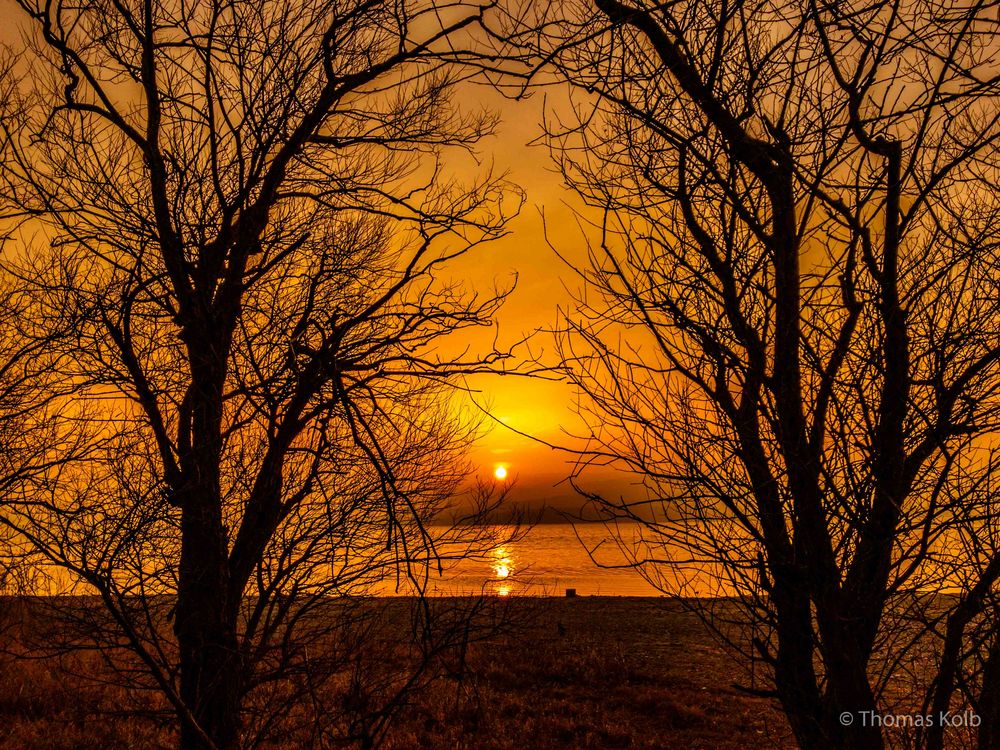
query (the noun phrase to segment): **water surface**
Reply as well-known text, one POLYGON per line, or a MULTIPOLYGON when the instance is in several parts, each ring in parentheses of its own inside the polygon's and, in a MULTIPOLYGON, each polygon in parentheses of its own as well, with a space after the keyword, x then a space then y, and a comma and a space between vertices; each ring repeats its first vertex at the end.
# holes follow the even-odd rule
MULTIPOLYGON (((473 559, 461 560, 447 565, 443 575, 434 575, 428 582, 428 592, 434 595, 472 595, 485 592, 503 596, 510 595, 564 596, 567 589, 575 589, 578 596, 657 596, 662 594, 629 565, 628 558, 602 523, 571 524, 553 523, 535 525, 511 542, 498 545, 473 559)), ((386 595, 406 592, 387 585, 379 593, 386 595)), ((627 527, 619 532, 625 539, 631 538, 627 527)), ((499 536, 507 536, 501 526, 499 536)))

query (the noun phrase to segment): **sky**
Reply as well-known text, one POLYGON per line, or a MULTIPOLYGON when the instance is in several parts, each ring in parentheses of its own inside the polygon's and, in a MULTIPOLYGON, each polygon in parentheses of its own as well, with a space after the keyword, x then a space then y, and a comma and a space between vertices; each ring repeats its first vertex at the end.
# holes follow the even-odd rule
MULTIPOLYGON (((477 331, 468 343, 487 352, 499 330, 499 345, 510 344, 537 330, 551 328, 558 320, 558 309, 572 304, 571 290, 578 289, 580 281, 550 245, 545 234, 563 257, 571 261, 586 258, 586 241, 578 225, 577 211, 586 211, 580 200, 563 183, 545 144, 535 143, 542 134, 544 111, 551 111, 553 92, 514 102, 484 84, 465 83, 457 89, 456 104, 460 109, 473 111, 487 109, 500 115, 498 130, 479 145, 477 166, 471 159, 459 161, 457 171, 480 172, 491 167, 524 190, 526 201, 519 215, 509 223, 507 237, 478 249, 452 264, 450 272, 473 288, 488 289, 495 283, 505 287, 517 276, 516 288, 497 317, 498 328, 477 331)), ((486 433, 471 449, 469 457, 480 477, 491 482, 495 468, 502 464, 508 471, 512 499, 535 508, 544 503, 566 510, 577 510, 583 502, 565 480, 573 469, 573 454, 546 445, 578 446, 566 433, 579 433, 583 427, 571 408, 573 395, 569 384, 521 377, 478 376, 469 381, 474 409, 484 408, 483 425, 486 433)), ((619 488, 625 480, 606 472, 591 474, 593 488, 619 488)), ((531 338, 531 351, 552 353, 552 338, 542 331, 531 338)), ((0 30, 0 42, 15 43, 19 35, 17 24, 0 30)), ((0 17, 17 15, 10 0, 0 0, 0 17)))
MULTIPOLYGON (((519 216, 511 221, 507 237, 464 258, 452 271, 467 274, 469 284, 482 288, 497 280, 502 286, 517 274, 517 287, 497 317, 500 344, 510 343, 536 330, 530 348, 546 356, 552 352, 552 337, 543 330, 557 323, 559 310, 573 304, 572 293, 580 287, 580 280, 564 261, 584 261, 587 253, 586 239, 579 225, 579 212, 586 216, 586 207, 563 182, 545 144, 534 143, 542 133, 543 112, 550 106, 538 94, 525 101, 509 101, 485 86, 463 86, 458 104, 464 108, 489 108, 502 118, 497 133, 482 144, 478 153, 485 166, 492 163, 497 172, 508 172, 510 180, 525 190, 526 202, 519 216)), ((488 409, 487 432, 473 448, 470 457, 482 479, 490 479, 496 466, 503 465, 514 483, 510 499, 534 509, 544 504, 566 511, 578 510, 583 502, 565 480, 573 469, 573 454, 546 446, 579 446, 567 433, 580 434, 583 425, 572 410, 573 390, 567 383, 518 377, 480 376, 470 381, 473 401, 488 409)), ((620 492, 629 484, 624 477, 605 470, 589 470, 587 486, 603 492, 620 492)), ((496 329, 479 332, 478 339, 482 347, 491 345, 496 329)))

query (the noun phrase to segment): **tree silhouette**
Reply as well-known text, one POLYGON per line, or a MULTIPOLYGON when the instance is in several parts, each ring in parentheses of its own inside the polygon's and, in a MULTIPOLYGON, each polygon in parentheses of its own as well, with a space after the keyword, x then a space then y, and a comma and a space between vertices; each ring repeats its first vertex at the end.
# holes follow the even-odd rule
MULTIPOLYGON (((419 589, 437 554, 466 554, 477 542, 457 534, 438 547, 425 525, 467 474, 460 453, 476 429, 450 402, 450 389, 462 375, 502 367, 506 353, 470 354, 442 338, 461 329, 488 326, 507 292, 473 293, 449 278, 448 262, 497 237, 521 202, 516 190, 489 174, 467 186, 445 176, 450 152, 472 150, 493 125, 490 115, 461 113, 449 99, 484 8, 454 3, 359 0, 145 2, 21 3, 31 34, 10 64, 4 118, 4 198, 27 250, 7 265, 29 296, 36 336, 58 362, 64 412, 96 438, 89 455, 13 507, 10 523, 56 564, 98 593, 105 614, 89 610, 73 615, 105 637, 108 655, 125 648, 140 659, 140 686, 161 692, 180 723, 180 747, 224 750, 260 740, 273 717, 249 726, 242 710, 262 694, 280 711, 274 680, 317 669, 307 646, 331 639, 346 611, 328 607, 328 595, 361 592, 401 567, 419 589)), ((371 745, 392 696, 355 735, 371 745)), ((358 682, 355 705, 366 699, 358 682)))
MULTIPOLYGON (((522 8, 494 30, 534 87, 565 80, 576 89, 571 112, 556 111, 548 136, 566 181, 604 217, 590 226, 591 248, 581 296, 557 335, 566 372, 581 393, 579 409, 591 425, 579 471, 596 462, 613 463, 643 477, 649 500, 637 504, 591 495, 608 513, 646 525, 645 543, 633 548, 637 565, 662 586, 673 589, 687 567, 711 564, 728 579, 721 591, 738 597, 714 610, 717 616, 736 605, 751 624, 741 635, 713 620, 745 657, 765 668, 801 748, 881 748, 882 729, 860 720, 846 726, 839 715, 881 709, 916 640, 943 668, 904 676, 937 696, 934 707, 949 707, 959 661, 971 671, 960 681, 983 708, 992 704, 996 641, 991 591, 997 577, 994 509, 989 498, 997 473, 991 437, 997 427, 1000 349, 998 321, 998 89, 991 51, 995 7, 988 3, 698 2, 647 3, 642 0, 593 0, 550 9, 522 8), (920 594, 949 586, 962 591, 956 611, 945 600, 920 594), (984 629, 985 649, 972 646, 964 628, 975 619, 984 629), (942 618, 951 622, 947 648, 934 638, 942 618)), ((980 745, 991 748, 997 718, 985 715, 980 745)), ((919 740, 940 747, 942 727, 919 740)))

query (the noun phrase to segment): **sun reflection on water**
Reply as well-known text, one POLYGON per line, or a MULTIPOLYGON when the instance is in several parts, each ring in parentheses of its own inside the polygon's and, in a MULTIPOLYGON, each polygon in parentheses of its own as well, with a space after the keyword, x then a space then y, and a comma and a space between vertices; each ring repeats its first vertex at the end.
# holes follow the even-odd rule
POLYGON ((511 592, 512 588, 509 584, 509 580, 513 574, 515 569, 514 562, 512 558, 508 547, 502 545, 495 548, 492 552, 493 559, 491 563, 493 574, 493 578, 492 583, 503 582, 498 584, 495 589, 496 594, 500 596, 508 596, 511 592))

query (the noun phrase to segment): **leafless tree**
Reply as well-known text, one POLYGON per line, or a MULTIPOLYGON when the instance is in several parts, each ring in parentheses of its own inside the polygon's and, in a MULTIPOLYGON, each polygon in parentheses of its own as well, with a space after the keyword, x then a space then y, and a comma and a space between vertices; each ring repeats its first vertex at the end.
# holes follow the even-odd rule
MULTIPOLYGON (((520 193, 490 173, 463 183, 450 175, 494 124, 489 114, 463 112, 450 101, 486 7, 431 0, 296 0, 40 3, 20 2, 27 43, 15 51, 5 83, 3 194, 21 252, 8 256, 6 271, 30 302, 30 334, 57 363, 60 409, 91 436, 89 454, 13 500, 7 522, 52 564, 58 583, 95 596, 71 613, 116 670, 161 695, 180 726, 180 747, 224 750, 267 740, 275 718, 295 719, 292 697, 321 697, 319 663, 362 664, 346 644, 361 642, 347 597, 398 576, 416 594, 442 559, 476 550, 480 539, 455 530, 437 539, 426 524, 458 491, 467 471, 461 452, 477 429, 450 396, 464 375, 503 367, 508 354, 496 349, 478 355, 443 338, 462 329, 488 327, 508 290, 475 292, 450 276, 448 262, 498 237, 520 204, 520 193)), ((386 714, 420 675, 410 675, 400 684, 384 682, 377 706, 362 682, 352 682, 361 723, 346 733, 369 747, 379 738, 386 714)), ((309 715, 315 743, 328 743, 333 707, 317 704, 309 715)), ((466 638, 469 622, 451 617, 448 633, 466 638)), ((443 640, 428 636, 424 657, 441 651, 443 640)), ((423 630, 436 607, 421 603, 423 630)), ((480 510, 496 500, 484 497, 469 506, 480 510)), ((359 680, 377 675, 358 667, 359 680)))
MULTIPOLYGON (((926 689, 936 710, 951 707, 956 684, 967 684, 984 714, 979 744, 993 748, 997 640, 992 595, 997 576, 993 438, 1000 413, 1000 249, 996 237, 1000 172, 995 3, 905 2, 595 0, 513 10, 495 34, 512 51, 511 71, 538 85, 567 81, 574 89, 571 105, 553 113, 548 136, 563 176, 597 213, 582 294, 557 335, 563 360, 590 426, 581 471, 594 462, 612 463, 643 476, 649 499, 641 504, 592 497, 617 518, 640 521, 647 533, 635 559, 650 577, 673 590, 691 566, 714 565, 750 630, 734 645, 767 672, 801 748, 881 748, 883 729, 860 715, 885 708, 908 655, 929 642, 938 666, 921 673, 912 711, 926 689), (986 661, 976 682, 955 679, 978 659, 986 661), (984 626, 986 650, 972 647, 972 621, 984 626), (951 588, 958 600, 924 595, 951 588)), ((940 748, 940 724, 919 739, 940 748)))
MULTIPOLYGON (((0 518, 7 519, 9 501, 36 487, 45 486, 46 477, 61 466, 85 455, 88 445, 77 431, 68 430, 59 416, 56 362, 46 354, 52 339, 39 339, 26 331, 25 322, 31 301, 8 280, 0 288, 0 518)), ((28 541, 7 524, 0 521, 0 596, 6 600, 32 592, 36 581, 36 559, 28 541)), ((0 614, 0 626, 9 624, 7 607, 0 614)), ((60 336, 60 331, 54 329, 52 336, 60 336)))

